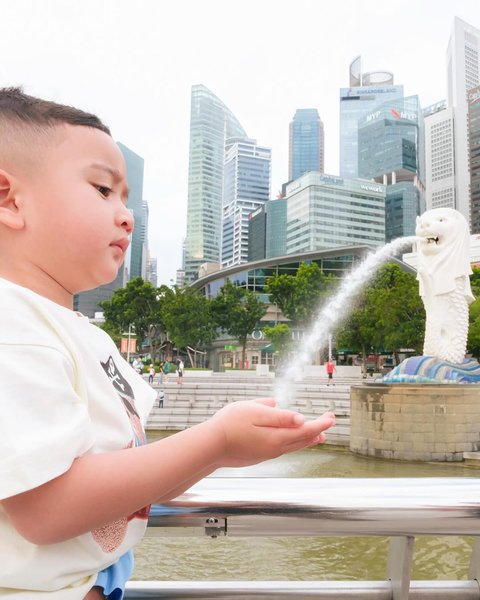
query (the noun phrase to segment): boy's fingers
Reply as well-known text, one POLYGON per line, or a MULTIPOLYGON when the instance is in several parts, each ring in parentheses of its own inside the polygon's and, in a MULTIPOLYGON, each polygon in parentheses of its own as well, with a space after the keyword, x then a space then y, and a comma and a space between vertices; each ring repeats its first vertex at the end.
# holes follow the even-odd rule
POLYGON ((276 401, 272 398, 256 398, 255 401, 256 402, 267 406, 274 407, 276 406, 276 401))

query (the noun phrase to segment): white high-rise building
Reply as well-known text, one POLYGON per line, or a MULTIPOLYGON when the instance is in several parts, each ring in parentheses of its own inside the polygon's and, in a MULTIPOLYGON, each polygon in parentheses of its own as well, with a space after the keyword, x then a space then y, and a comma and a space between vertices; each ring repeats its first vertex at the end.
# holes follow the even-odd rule
POLYGON ((223 190, 222 241, 222 268, 248 262, 248 247, 249 215, 259 207, 269 200, 271 180, 271 148, 259 145, 256 140, 245 138, 231 138, 226 141, 223 190))
POLYGON ((190 138, 188 191, 187 226, 184 261, 185 279, 187 283, 197 279, 200 267, 205 263, 219 263, 221 258, 221 235, 223 175, 226 139, 235 136, 246 136, 246 133, 234 115, 219 98, 203 85, 193 85, 191 99, 190 138))
POLYGON ((455 209, 455 185, 454 120, 452 108, 446 108, 446 102, 442 101, 424 109, 425 143, 425 197, 427 210, 446 207, 455 209))
POLYGON ((480 30, 465 22, 459 18, 455 16, 447 52, 447 108, 453 109, 454 129, 455 189, 455 207, 470 221, 470 201, 468 155, 467 106, 467 94, 468 90, 480 84, 480 30))

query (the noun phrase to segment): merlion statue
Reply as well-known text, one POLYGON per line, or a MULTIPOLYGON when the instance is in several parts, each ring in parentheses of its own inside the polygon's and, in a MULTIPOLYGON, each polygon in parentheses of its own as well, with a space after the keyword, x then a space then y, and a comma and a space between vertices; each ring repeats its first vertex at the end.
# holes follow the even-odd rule
POLYGON ((438 208, 426 212, 417 218, 416 224, 419 292, 424 304, 426 313, 426 325, 423 355, 408 358, 378 381, 388 383, 480 383, 480 366, 476 360, 465 358, 468 330, 469 315, 468 306, 474 299, 471 289, 469 277, 471 273, 469 245, 470 237, 468 223, 461 213, 451 208, 438 208))
POLYGON ((468 332, 468 306, 474 299, 470 285, 469 275, 471 274, 469 245, 470 237, 468 224, 462 213, 450 208, 438 208, 426 212, 417 218, 416 228, 418 261, 417 276, 419 283, 419 292, 424 304, 426 313, 426 327, 423 354, 454 363, 462 363, 465 357, 468 332))

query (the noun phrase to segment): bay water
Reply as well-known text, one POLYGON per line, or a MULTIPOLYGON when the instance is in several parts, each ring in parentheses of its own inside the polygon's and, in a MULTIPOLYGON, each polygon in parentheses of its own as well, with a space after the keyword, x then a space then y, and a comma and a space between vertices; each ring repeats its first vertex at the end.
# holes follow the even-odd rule
MULTIPOLYGON (((133 579, 146 580, 351 580, 357 579, 380 580, 385 578, 388 547, 388 537, 338 537, 238 538, 220 537, 213 539, 200 534, 195 537, 146 537, 135 551, 136 563, 133 579)), ((414 463, 367 458, 354 455, 346 449, 322 445, 281 457, 255 466, 237 469, 221 469, 213 476, 236 477, 450 477, 476 477, 479 470, 462 464, 414 463)), ((416 537, 414 556, 413 579, 463 579, 467 577, 473 538, 448 536, 436 537, 416 537)), ((167 434, 160 432, 149 432, 151 440, 167 434)))

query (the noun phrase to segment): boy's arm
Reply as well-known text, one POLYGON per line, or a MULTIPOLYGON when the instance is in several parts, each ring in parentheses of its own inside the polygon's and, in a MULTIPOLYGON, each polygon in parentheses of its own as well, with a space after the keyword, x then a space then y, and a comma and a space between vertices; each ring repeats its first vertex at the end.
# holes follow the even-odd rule
POLYGON ((305 424, 301 415, 292 411, 275 409, 271 399, 253 402, 236 402, 222 409, 210 420, 152 444, 108 453, 87 455, 75 460, 68 471, 56 478, 36 488, 3 500, 2 505, 12 523, 22 536, 36 544, 48 544, 64 541, 106 525, 134 513, 154 501, 164 501, 178 495, 202 478, 221 466, 243 466, 255 463, 323 441, 323 431, 335 423, 331 413, 305 424))

